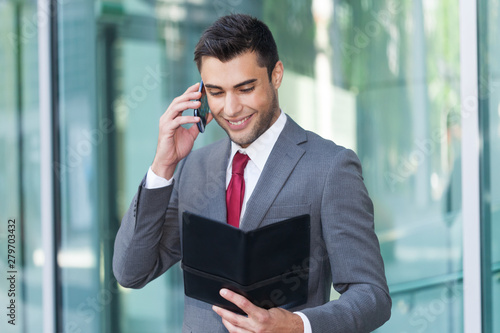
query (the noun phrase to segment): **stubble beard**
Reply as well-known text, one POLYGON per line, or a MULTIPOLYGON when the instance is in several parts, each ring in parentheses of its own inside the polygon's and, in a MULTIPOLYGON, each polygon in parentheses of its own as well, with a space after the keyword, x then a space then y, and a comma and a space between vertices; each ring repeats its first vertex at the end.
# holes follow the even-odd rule
POLYGON ((259 114, 260 116, 255 125, 253 126, 252 131, 245 136, 240 138, 237 138, 231 135, 230 131, 227 129, 226 120, 222 119, 214 118, 218 124, 222 127, 229 137, 231 141, 245 148, 256 140, 265 132, 270 128, 273 123, 279 116, 280 111, 276 92, 273 91, 272 94, 273 94, 271 103, 268 110, 266 112, 258 111, 255 115, 259 114), (276 115, 276 119, 272 119, 275 117, 276 115))

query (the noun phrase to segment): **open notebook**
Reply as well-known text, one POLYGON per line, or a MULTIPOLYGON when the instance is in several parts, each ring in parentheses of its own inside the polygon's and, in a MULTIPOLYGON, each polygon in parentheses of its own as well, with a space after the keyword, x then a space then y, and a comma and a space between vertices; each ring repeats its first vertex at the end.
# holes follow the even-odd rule
POLYGON ((240 313, 240 309, 220 296, 218 291, 223 287, 232 290, 246 297, 256 305, 267 309, 280 306, 288 308, 300 305, 307 301, 309 269, 310 229, 310 215, 299 216, 246 232, 224 223, 209 219, 184 211, 182 227, 182 266, 184 277, 185 294, 190 297, 240 313))

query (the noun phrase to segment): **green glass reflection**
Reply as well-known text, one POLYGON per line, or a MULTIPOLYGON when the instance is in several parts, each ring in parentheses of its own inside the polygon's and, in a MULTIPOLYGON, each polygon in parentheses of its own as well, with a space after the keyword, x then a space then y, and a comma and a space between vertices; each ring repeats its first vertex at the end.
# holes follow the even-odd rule
POLYGON ((393 309, 391 318, 378 332, 459 332, 463 331, 463 306, 462 302, 463 294, 463 285, 460 283, 451 283, 451 284, 435 287, 429 287, 417 292, 410 293, 406 292, 402 293, 394 293, 392 296, 393 304, 393 309))
MULTIPOLYGON (((0 231, 0 244, 3 256, 0 260, 0 266, 3 272, 9 270, 8 265, 14 263, 17 272, 22 272, 20 250, 22 245, 20 232, 21 224, 21 211, 20 194, 21 190, 20 175, 21 166, 20 165, 19 136, 20 120, 19 115, 21 111, 18 104, 19 91, 16 84, 19 80, 16 63, 20 60, 17 54, 19 44, 14 40, 3 39, 0 43, 0 72, 4 73, 0 79, 0 158, 2 162, 0 166, 0 213, 1 224, 0 231), (13 235, 15 243, 11 244, 17 252, 12 253, 13 257, 7 257, 8 235, 8 228, 9 220, 13 220, 15 231, 13 235)), ((23 315, 24 317, 22 298, 20 291, 20 274, 16 274, 13 282, 15 287, 17 281, 17 295, 14 287, 14 295, 12 295, 11 281, 4 278, 0 280, 0 290, 6 291, 2 298, 3 304, 10 306, 11 299, 15 302, 13 314, 8 308, 0 323, 1 332, 20 332, 24 326, 23 315), (12 320, 17 326, 9 324, 8 320, 12 320), (12 313, 13 317, 8 316, 12 313)), ((11 37, 15 36, 17 18, 14 5, 9 4, 0 4, 0 34, 5 35, 10 34, 11 37)))
MULTIPOLYGON (((425 323, 426 332, 462 332, 461 264, 462 240, 460 158, 459 69, 458 2, 450 0, 435 2, 407 1, 291 1, 222 1, 176 2, 128 0, 122 2, 122 10, 107 12, 103 6, 99 13, 99 29, 104 35, 114 30, 113 44, 106 37, 100 47, 109 57, 100 71, 99 82, 106 88, 99 91, 98 100, 106 99, 113 110, 112 117, 116 123, 114 151, 116 169, 110 168, 110 177, 116 177, 117 216, 122 216, 153 158, 156 138, 157 120, 174 97, 199 80, 192 53, 202 31, 219 16, 233 12, 251 13, 267 22, 274 33, 285 68, 285 76, 280 91, 280 106, 302 126, 355 150, 361 158, 366 183, 375 204, 376 225, 386 266, 387 276, 395 297, 392 320, 378 331, 392 332, 423 328, 421 317, 432 309, 425 323), (151 71, 161 73, 158 87, 150 91, 143 86, 143 80, 151 71)), ((182 277, 177 266, 141 291, 120 290, 119 322, 123 332, 132 332, 140 326, 143 331, 179 329, 182 324, 182 277), (153 294, 165 296, 159 301, 150 302, 153 294)), ((196 149, 225 135, 212 123, 196 142, 196 149)))
POLYGON ((441 299, 441 292, 452 286, 461 291, 462 251, 460 126, 459 64, 458 3, 453 1, 426 2, 416 1, 340 1, 335 3, 330 31, 331 50, 325 48, 325 53, 331 52, 332 81, 339 87, 351 93, 354 100, 351 104, 332 103, 331 113, 353 113, 355 137, 350 139, 362 162, 365 181, 375 204, 375 223, 380 242, 390 289, 394 296, 392 320, 377 331, 383 332, 406 331, 445 332, 459 332, 463 330, 461 321, 462 297, 455 297, 452 303, 441 299), (420 317, 431 304, 438 306, 439 314, 425 319, 425 329, 420 317))
MULTIPOLYGON (((0 332, 38 332, 42 323, 42 272, 43 258, 40 222, 40 176, 38 93, 38 42, 36 13, 37 7, 35 2, 3 1, 0 5, 0 57, 0 110, 0 161, 0 208, 2 223, 0 241, 2 249, 7 249, 7 219, 11 218, 16 220, 16 233, 15 254, 17 276, 15 293, 16 311, 15 325, 8 324, 6 316, 0 323, 0 332)), ((7 290, 7 280, 0 281, 0 290, 7 290)), ((7 257, 0 259, 1 266, 6 271, 7 257)))
POLYGON ((100 272, 101 256, 100 238, 101 234, 100 226, 105 223, 100 214, 100 203, 102 199, 98 190, 99 178, 98 153, 104 143, 103 138, 110 130, 96 112, 95 50, 96 46, 94 6, 93 2, 57 2, 57 42, 58 54, 57 71, 58 75, 57 86, 59 100, 55 101, 58 106, 58 131, 54 135, 59 145, 56 149, 54 168, 57 189, 55 199, 58 210, 55 215, 60 237, 57 252, 59 305, 62 310, 58 314, 59 330, 66 332, 99 332, 102 318, 115 298, 113 291, 107 283, 102 283, 101 276, 105 275, 105 268, 100 272))
POLYGON ((497 171, 500 166, 500 66, 497 59, 500 55, 500 42, 497 37, 500 32, 499 20, 500 16, 500 0, 489 0, 478 2, 478 30, 479 94, 480 120, 483 143, 481 162, 481 179, 482 235, 483 239, 482 244, 483 267, 482 272, 483 328, 483 332, 496 332, 500 330, 500 319, 497 314, 500 310, 500 241, 500 181, 500 176, 497 171))

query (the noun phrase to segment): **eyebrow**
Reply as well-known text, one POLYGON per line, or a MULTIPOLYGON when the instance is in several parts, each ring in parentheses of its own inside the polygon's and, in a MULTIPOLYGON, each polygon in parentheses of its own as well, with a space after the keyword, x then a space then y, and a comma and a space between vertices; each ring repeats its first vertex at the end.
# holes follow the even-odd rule
MULTIPOLYGON (((258 80, 256 79, 251 79, 244 81, 233 86, 233 88, 238 88, 245 85, 250 84, 258 80)), ((206 88, 217 89, 223 90, 223 88, 219 86, 211 84, 205 84, 205 86, 206 88)))

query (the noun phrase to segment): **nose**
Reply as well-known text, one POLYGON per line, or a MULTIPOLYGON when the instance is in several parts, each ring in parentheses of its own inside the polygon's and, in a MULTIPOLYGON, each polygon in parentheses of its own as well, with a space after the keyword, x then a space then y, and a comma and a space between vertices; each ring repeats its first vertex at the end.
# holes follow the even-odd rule
POLYGON ((241 113, 242 109, 242 106, 239 99, 235 94, 231 93, 227 93, 225 99, 224 112, 227 117, 234 117, 241 113))

